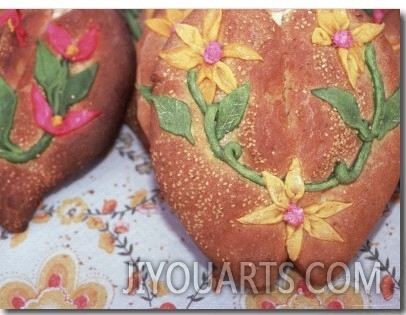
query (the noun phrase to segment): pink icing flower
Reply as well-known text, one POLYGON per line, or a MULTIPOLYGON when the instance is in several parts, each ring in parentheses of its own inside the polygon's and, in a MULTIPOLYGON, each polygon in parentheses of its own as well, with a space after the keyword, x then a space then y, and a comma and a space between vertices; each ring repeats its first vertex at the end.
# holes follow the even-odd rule
POLYGON ((86 110, 69 110, 65 116, 63 117, 59 115, 54 115, 52 109, 47 102, 37 85, 33 83, 31 94, 35 119, 37 124, 45 131, 55 136, 61 136, 69 133, 83 126, 101 114, 99 111, 86 110))
POLYGON ((373 19, 374 23, 376 23, 380 24, 387 13, 389 13, 390 10, 388 9, 376 9, 372 10, 373 19))
POLYGON ((348 48, 352 47, 353 43, 353 38, 351 32, 348 30, 343 30, 335 32, 335 33, 332 40, 334 45, 337 47, 348 49, 348 48))
POLYGON ((207 64, 212 65, 220 61, 223 56, 223 52, 222 47, 220 43, 216 41, 210 41, 209 45, 206 48, 204 52, 203 57, 204 60, 207 64))
POLYGON ((96 48, 98 40, 98 27, 94 26, 90 27, 83 35, 78 41, 74 40, 65 28, 59 26, 55 24, 49 23, 46 29, 46 33, 50 42, 56 51, 60 54, 65 58, 72 61, 80 61, 88 59, 94 52, 96 48))
POLYGON ((304 221, 304 210, 296 205, 297 204, 291 203, 283 216, 283 220, 287 223, 294 227, 297 227, 301 225, 304 221))
POLYGON ((0 26, 4 24, 7 24, 10 30, 11 31, 16 33, 18 42, 20 46, 24 46, 27 33, 24 29, 21 24, 23 17, 22 11, 21 10, 13 9, 9 9, 4 12, 0 17, 0 26))

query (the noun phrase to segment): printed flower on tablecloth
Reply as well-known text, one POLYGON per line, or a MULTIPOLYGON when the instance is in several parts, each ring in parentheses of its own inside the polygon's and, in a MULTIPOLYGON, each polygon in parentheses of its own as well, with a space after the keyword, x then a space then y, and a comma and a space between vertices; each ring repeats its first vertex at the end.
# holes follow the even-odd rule
POLYGON ((177 9, 165 9, 165 18, 150 18, 145 20, 145 25, 156 33, 164 37, 168 37, 174 32, 174 28, 177 24, 182 22, 190 13, 193 9, 187 9, 183 10, 177 9))
POLYGON ((10 247, 13 248, 17 246, 23 242, 26 239, 29 229, 26 229, 26 230, 20 233, 15 233, 11 236, 10 241, 10 247))
POLYGON ((98 244, 99 248, 100 248, 104 250, 108 253, 110 254, 114 252, 115 246, 115 239, 114 235, 107 231, 103 232, 102 231, 99 237, 99 241, 98 244))
POLYGON ((78 264, 68 254, 58 254, 47 260, 40 270, 37 284, 29 283, 25 278, 21 279, 18 277, 10 276, 5 279, 0 280, 0 308, 5 309, 45 309, 49 308, 58 309, 99 309, 107 307, 110 302, 112 293, 112 288, 107 288, 103 283, 107 282, 101 279, 97 282, 93 280, 77 283, 78 264))
POLYGON ((66 224, 68 225, 72 223, 78 223, 82 221, 88 207, 86 203, 84 202, 82 198, 78 197, 68 199, 64 200, 61 205, 57 210, 57 214, 60 218, 62 224, 66 224))
POLYGON ((185 24, 176 24, 174 27, 176 33, 181 39, 185 45, 160 52, 159 56, 170 65, 176 68, 184 70, 189 70, 199 66, 199 71, 197 77, 197 82, 200 90, 206 102, 210 103, 213 101, 217 87, 224 92, 228 94, 237 88, 237 81, 232 71, 227 64, 222 61, 225 58, 235 58, 252 61, 257 60, 262 60, 262 58, 258 53, 248 46, 240 43, 233 43, 223 44, 219 42, 219 34, 222 17, 222 10, 207 10, 204 20, 202 32, 197 28, 193 26, 185 24))
POLYGON ((317 11, 317 21, 318 25, 313 32, 311 41, 315 44, 325 46, 332 46, 336 48, 341 63, 348 76, 350 82, 353 88, 355 88, 358 74, 364 72, 365 67, 364 58, 364 52, 365 44, 370 42, 381 33, 384 28, 384 24, 366 23, 351 23, 347 10, 343 9, 337 10, 327 10, 321 9, 317 11))
POLYGON ((249 293, 245 298, 244 304, 247 309, 362 309, 364 305, 363 299, 360 293, 356 293, 354 288, 350 285, 344 294, 335 294, 327 290, 323 290, 323 293, 317 294, 312 293, 306 285, 304 279, 295 271, 289 269, 287 275, 293 280, 294 286, 292 289, 287 282, 280 283, 280 288, 290 291, 286 293, 281 293, 277 284, 272 287, 269 293, 257 294, 249 293))

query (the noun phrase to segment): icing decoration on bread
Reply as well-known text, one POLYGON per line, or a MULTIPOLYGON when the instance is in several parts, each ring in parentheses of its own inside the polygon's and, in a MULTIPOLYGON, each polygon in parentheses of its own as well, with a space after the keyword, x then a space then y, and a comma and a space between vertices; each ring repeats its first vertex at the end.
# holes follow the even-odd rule
POLYGON ((0 157, 15 163, 24 163, 36 157, 50 145, 53 136, 63 136, 83 126, 101 114, 96 110, 84 110, 70 109, 74 104, 86 97, 96 76, 98 65, 94 63, 78 73, 72 73, 72 63, 88 60, 95 51, 97 44, 98 28, 93 26, 76 42, 63 27, 50 23, 46 30, 47 36, 52 46, 61 57, 55 56, 43 42, 39 40, 37 46, 35 69, 34 75, 37 83, 33 83, 31 91, 31 98, 35 120, 39 127, 46 132, 29 150, 24 151, 13 144, 9 137, 12 128, 17 100, 16 94, 4 80, 0 78, 0 98, 3 102, 0 106, 1 119, 0 124, 2 137, 0 139, 0 157))
POLYGON ((340 235, 336 232, 332 226, 324 220, 342 211, 351 206, 351 203, 346 203, 334 201, 329 201, 303 206, 297 204, 305 193, 304 182, 302 176, 302 168, 299 160, 295 158, 292 161, 284 182, 279 178, 266 171, 262 174, 269 194, 272 201, 271 205, 257 209, 236 220, 241 223, 246 224, 276 224, 284 221, 286 225, 286 245, 289 258, 294 261, 298 258, 302 243, 304 230, 312 237, 323 240, 344 242, 340 235))
POLYGON ((364 23, 360 25, 352 25, 346 9, 339 10, 317 10, 317 19, 318 27, 316 27, 312 35, 312 42, 317 45, 330 46, 336 47, 338 55, 343 66, 348 75, 352 87, 355 89, 358 73, 364 71, 364 46, 381 33, 384 28, 384 24, 364 23))
POLYGON ((245 60, 262 60, 261 56, 248 46, 244 44, 236 43, 222 44, 218 42, 218 36, 222 15, 221 10, 209 10, 204 20, 202 33, 196 27, 185 24, 176 24, 174 27, 176 34, 181 38, 185 45, 180 47, 162 51, 159 56, 172 66, 179 69, 188 70, 199 67, 197 78, 198 85, 206 102, 210 103, 213 101, 217 87, 225 93, 230 93, 237 88, 237 82, 235 77, 231 70, 222 60, 224 58, 237 58, 245 60))
POLYGON ((23 18, 23 15, 22 10, 16 9, 9 9, 4 12, 0 17, 0 27, 6 24, 11 32, 15 32, 18 42, 20 46, 24 46, 25 44, 25 39, 27 35, 27 33, 25 29, 21 26, 21 22, 23 18))
POLYGON ((165 37, 169 37, 175 30, 175 26, 183 21, 190 13, 193 9, 187 9, 183 10, 177 9, 165 9, 165 18, 159 18, 161 17, 154 18, 150 18, 145 20, 145 25, 159 35, 165 37))

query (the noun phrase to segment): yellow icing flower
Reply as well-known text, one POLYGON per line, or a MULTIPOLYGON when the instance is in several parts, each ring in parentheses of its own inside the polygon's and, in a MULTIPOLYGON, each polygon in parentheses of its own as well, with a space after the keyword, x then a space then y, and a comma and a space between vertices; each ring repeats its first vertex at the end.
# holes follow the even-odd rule
POLYGON ((200 66, 197 81, 199 88, 202 93, 205 100, 209 103, 213 101, 217 86, 226 93, 230 93, 237 88, 237 81, 229 66, 221 61, 225 58, 237 58, 245 60, 262 60, 261 56, 251 48, 243 44, 235 43, 231 43, 224 45, 219 42, 219 33, 222 16, 222 10, 208 10, 204 20, 201 34, 196 27, 185 24, 178 24, 173 27, 185 45, 161 52, 160 57, 172 66, 179 69, 188 70, 200 66))
POLYGON ((166 9, 166 18, 150 18, 145 20, 145 25, 158 34, 165 37, 169 37, 174 30, 175 25, 182 22, 190 13, 193 9, 178 10, 180 9, 166 9))
POLYGON ((286 230, 287 234, 286 245, 289 258, 294 261, 298 258, 301 248, 304 230, 312 237, 323 240, 344 242, 341 236, 324 220, 351 206, 351 203, 345 203, 333 201, 329 201, 311 205, 302 208, 298 205, 298 201, 303 197, 305 191, 305 187, 302 175, 302 168, 298 159, 294 158, 292 161, 284 183, 280 178, 265 171, 262 174, 269 194, 273 204, 256 210, 238 219, 239 222, 245 224, 275 224, 284 221, 286 224, 286 230))
POLYGON ((313 32, 312 37, 312 42, 319 45, 328 46, 332 45, 337 48, 339 58, 347 74, 352 87, 355 88, 358 74, 363 72, 365 67, 364 62, 364 46, 380 34, 384 28, 384 24, 364 23, 352 25, 346 9, 340 9, 338 10, 317 10, 317 21, 318 25, 313 32))

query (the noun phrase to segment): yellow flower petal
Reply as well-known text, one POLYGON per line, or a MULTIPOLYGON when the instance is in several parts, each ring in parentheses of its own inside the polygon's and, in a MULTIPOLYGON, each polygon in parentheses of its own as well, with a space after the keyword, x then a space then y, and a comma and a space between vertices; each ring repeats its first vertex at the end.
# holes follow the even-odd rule
POLYGON ((332 44, 332 40, 330 35, 323 29, 319 27, 316 27, 313 32, 312 35, 312 43, 325 46, 329 46, 332 44))
POLYGON ((205 49, 205 45, 203 41, 202 37, 199 31, 196 27, 185 24, 176 24, 174 27, 177 34, 182 40, 185 44, 189 46, 192 50, 199 54, 203 55, 205 49))
POLYGON ((365 68, 364 51, 364 46, 354 46, 348 49, 348 54, 356 61, 358 68, 358 72, 364 72, 365 68))
POLYGON ((226 93, 230 93, 237 88, 237 81, 233 73, 229 67, 224 63, 220 61, 218 61, 212 66, 214 67, 213 74, 213 79, 214 81, 220 89, 226 93))
POLYGON ((213 101, 215 96, 216 88, 217 87, 215 82, 211 80, 207 77, 204 78, 204 79, 200 81, 199 85, 198 85, 203 97, 207 104, 211 104, 213 101))
POLYGON ((290 203, 285 191, 285 186, 282 180, 278 177, 273 175, 266 171, 265 170, 262 174, 266 187, 271 198, 272 202, 279 206, 281 208, 286 209, 289 205, 290 203))
POLYGON ((297 158, 293 158, 293 159, 290 165, 289 170, 286 176, 285 183, 285 188, 287 196, 294 202, 295 202, 303 197, 305 190, 305 185, 302 176, 302 168, 300 163, 297 158))
POLYGON ((257 209, 238 219, 236 220, 239 222, 245 224, 273 224, 281 222, 283 219, 283 212, 277 205, 273 204, 272 205, 257 209))
POLYGON ((300 253, 301 248, 303 239, 303 227, 301 224, 299 227, 295 228, 289 225, 287 225, 287 236, 286 245, 289 258, 293 261, 296 261, 300 253))
POLYGON ((158 34, 165 37, 169 37, 171 33, 171 24, 167 21, 165 19, 159 18, 153 18, 145 20, 145 25, 152 30, 158 34))
POLYGON ((211 9, 213 10, 208 10, 206 15, 205 15, 203 27, 203 31, 202 33, 205 44, 207 44, 211 41, 217 41, 222 17, 222 10, 216 9, 211 9))
POLYGON ((318 239, 330 241, 335 241, 344 242, 344 241, 341 237, 333 228, 330 224, 329 224, 323 219, 313 216, 309 217, 305 217, 305 221, 308 221, 304 225, 305 230, 309 233, 310 236, 318 239))
POLYGON ((356 45, 361 46, 369 42, 370 42, 378 36, 383 30, 385 26, 384 23, 380 24, 368 23, 364 23, 359 26, 351 30, 351 34, 353 38, 355 46, 356 45))
POLYGON ((194 9, 183 9, 182 11, 183 17, 182 19, 186 18, 193 10, 194 9))
POLYGON ((173 25, 177 23, 183 19, 184 18, 182 10, 176 9, 166 9, 166 17, 170 24, 173 25))
POLYGON ((355 88, 358 74, 358 64, 356 60, 353 56, 349 54, 347 49, 343 48, 338 48, 338 54, 343 67, 347 74, 351 85, 354 89, 355 88))
POLYGON ((322 29, 326 31, 329 36, 332 37, 336 31, 343 30, 347 29, 350 23, 349 17, 346 9, 342 9, 336 10, 328 9, 330 10, 319 9, 321 10, 317 10, 317 20, 318 24, 322 29))
POLYGON ((304 211, 306 215, 315 216, 319 218, 323 218, 324 219, 334 215, 351 206, 353 204, 351 203, 346 203, 334 201, 328 201, 319 204, 315 204, 304 208, 304 211))
POLYGON ((214 67, 203 62, 201 65, 200 69, 197 76, 197 83, 203 82, 202 81, 206 78, 207 78, 212 81, 214 80, 213 77, 213 71, 214 67))
POLYGON ((186 70, 192 69, 203 62, 202 56, 198 54, 187 46, 184 46, 160 52, 158 55, 170 65, 176 68, 186 70))
POLYGON ((239 58, 245 60, 263 60, 261 56, 254 50, 248 46, 246 45, 236 43, 232 43, 224 46, 223 47, 223 57, 239 58))

